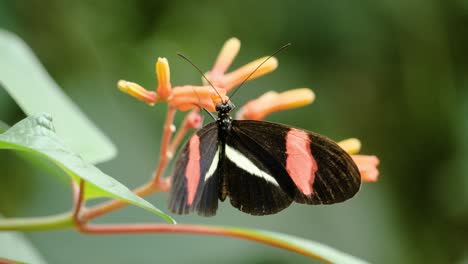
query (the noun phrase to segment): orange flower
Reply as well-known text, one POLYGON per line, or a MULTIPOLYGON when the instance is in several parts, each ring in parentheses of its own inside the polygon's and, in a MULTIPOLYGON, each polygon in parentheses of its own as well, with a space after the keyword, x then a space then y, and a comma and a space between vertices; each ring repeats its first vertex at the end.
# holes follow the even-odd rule
POLYGON ((223 89, 218 89, 219 95, 216 92, 213 87, 209 86, 198 86, 187 85, 175 87, 172 91, 172 93, 167 102, 182 111, 187 111, 194 108, 199 108, 200 106, 210 111, 216 111, 215 106, 222 101, 227 101, 226 91, 223 89))
POLYGON ((307 88, 301 88, 297 89, 291 90, 282 93, 278 93, 271 91, 264 94, 258 98, 249 102, 242 107, 237 113, 237 119, 247 119, 260 120, 264 119, 267 115, 273 112, 300 107, 309 104, 313 102, 315 98, 315 94, 311 90, 307 88))
POLYGON ((157 95, 155 92, 146 90, 146 89, 139 85, 135 83, 129 82, 123 80, 119 80, 117 85, 120 90, 136 98, 149 104, 149 105, 153 105, 156 101, 157 95))
MULTIPOLYGON (((268 57, 262 57, 247 64, 232 72, 224 74, 232 63, 240 48, 240 42, 237 38, 232 38, 225 42, 225 43, 219 54, 215 64, 210 72, 206 74, 207 78, 216 86, 227 90, 228 92, 235 87, 243 82, 251 74, 248 80, 252 80, 266 74, 271 72, 277 68, 278 62, 276 58, 272 57, 258 68, 254 73, 254 70, 268 57)), ((205 80, 203 79, 204 84, 207 84, 205 80)))
POLYGON ((351 155, 352 158, 356 164, 361 174, 361 177, 362 181, 367 182, 375 182, 378 180, 379 172, 377 168, 379 164, 379 160, 376 156, 362 155, 351 155))
MULTIPOLYGON (((240 50, 240 41, 234 37, 225 42, 212 69, 206 76, 215 87, 209 86, 203 78, 204 86, 186 85, 172 87, 170 80, 170 70, 168 61, 164 58, 158 58, 155 68, 158 84, 155 91, 149 91, 136 83, 119 80, 118 85, 119 89, 132 96, 151 105, 157 102, 165 102, 181 111, 186 111, 202 107, 214 113, 216 104, 228 101, 227 92, 245 81, 251 80, 273 71, 278 67, 278 60, 273 57, 266 61, 266 57, 261 58, 247 64, 229 73, 226 72, 240 50)), ((315 99, 315 95, 309 88, 299 88, 280 93, 270 91, 244 105, 237 113, 238 119, 244 119, 263 120, 268 114, 278 111, 300 107, 312 103, 315 99)), ((379 174, 377 167, 380 162, 376 156, 356 155, 362 146, 358 139, 348 139, 338 143, 343 149, 349 153, 359 168, 363 181, 376 181, 379 174)), ((184 129, 200 127, 201 123, 201 117, 197 110, 193 110, 186 118, 184 122, 184 129)))
MULTIPOLYGON (((276 58, 271 58, 259 67, 259 65, 267 58, 265 57, 255 60, 232 72, 225 74, 240 49, 240 41, 235 38, 230 38, 224 45, 211 72, 207 74, 207 78, 210 78, 212 83, 216 88, 209 86, 204 79, 204 86, 185 85, 172 87, 170 80, 170 71, 169 64, 166 58, 158 58, 155 68, 158 84, 155 91, 149 91, 136 83, 124 81, 119 81, 118 85, 119 89, 128 94, 153 106, 157 102, 166 102, 175 107, 181 111, 187 111, 191 109, 202 107, 210 111, 215 111, 216 104, 228 101, 226 93, 244 81, 251 74, 248 80, 254 79, 272 71, 277 68, 278 64, 276 58), (257 67, 259 68, 254 72, 257 67)), ((288 108, 285 106, 281 106, 278 102, 276 111, 288 108)))
POLYGON ((359 153, 362 144, 361 144, 360 140, 359 140, 355 138, 348 138, 350 139, 343 140, 337 143, 338 145, 348 153, 351 154, 355 154, 359 153))
POLYGON ((351 157, 356 164, 360 172, 362 181, 367 182, 375 182, 378 180, 379 172, 377 168, 379 164, 379 160, 376 156, 364 155, 355 155, 360 151, 361 147, 361 143, 358 139, 353 138, 345 140, 338 142, 338 145, 351 155, 351 157))
POLYGON ((158 81, 158 86, 156 90, 158 94, 161 98, 167 99, 171 94, 170 72, 170 70, 168 62, 166 58, 158 58, 156 65, 155 64, 156 73, 158 81))
POLYGON ((215 82, 221 78, 227 70, 239 52, 241 43, 237 38, 232 38, 227 40, 223 46, 213 67, 210 73, 211 79, 212 77, 212 82, 215 82))
POLYGON ((212 86, 197 86, 189 85, 172 87, 170 80, 170 69, 167 59, 163 58, 158 58, 155 68, 158 81, 156 92, 148 90, 136 83, 121 80, 117 83, 120 90, 130 95, 151 105, 153 105, 157 102, 166 102, 175 107, 181 111, 187 111, 196 108, 202 107, 210 111, 215 111, 216 104, 222 101, 227 101, 226 91, 223 89, 219 89, 215 90, 212 86))
POLYGON ((248 80, 252 80, 275 70, 278 66, 278 62, 276 58, 272 57, 258 68, 254 73, 254 71, 259 65, 267 59, 267 57, 262 57, 247 64, 234 71, 224 75, 219 81, 219 86, 222 87, 228 91, 239 85, 250 75, 248 80))

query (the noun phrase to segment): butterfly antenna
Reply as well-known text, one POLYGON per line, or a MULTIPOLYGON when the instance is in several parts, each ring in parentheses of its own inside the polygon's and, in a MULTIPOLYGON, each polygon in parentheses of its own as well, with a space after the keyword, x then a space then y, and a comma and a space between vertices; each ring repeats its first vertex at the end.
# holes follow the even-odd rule
POLYGON ((177 55, 191 64, 203 77, 210 85, 215 91, 221 100, 222 102, 223 100, 223 98, 215 87, 211 82, 205 75, 198 66, 197 66, 188 58, 184 55, 182 53, 178 52, 177 55))
POLYGON ((201 99, 197 92, 196 91, 192 85, 191 87, 193 91, 197 96, 199 105, 199 108, 203 110, 207 113, 212 117, 212 119, 216 121, 216 117, 210 112, 205 108, 202 106, 201 99))
MULTIPOLYGON (((202 106, 201 99, 200 97, 194 88, 194 87, 191 86, 191 87, 193 91, 197 96, 199 104, 199 108, 203 110, 210 116, 214 119, 212 120, 216 120, 216 118, 213 114, 203 107, 202 106)), ((185 60, 187 61, 194 66, 197 70, 201 72, 199 68, 194 65, 189 59, 182 54, 181 53, 177 53, 177 55, 181 57, 185 60)), ((202 72, 203 77, 207 78, 205 77, 202 72)), ((207 81, 209 82, 208 79, 207 81)), ((218 94, 219 96, 219 93, 218 94)))
POLYGON ((231 99, 234 95, 242 86, 259 68, 271 58, 277 54, 281 52, 290 46, 291 46, 291 43, 287 43, 280 48, 268 57, 253 70, 240 84, 233 92, 229 98, 228 101, 232 100, 231 99))

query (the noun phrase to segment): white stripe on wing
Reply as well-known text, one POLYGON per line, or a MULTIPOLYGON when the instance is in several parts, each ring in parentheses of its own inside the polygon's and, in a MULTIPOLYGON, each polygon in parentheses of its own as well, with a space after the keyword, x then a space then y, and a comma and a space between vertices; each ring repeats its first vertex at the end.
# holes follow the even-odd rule
POLYGON ((255 176, 262 178, 271 183, 277 186, 279 186, 278 182, 271 175, 266 172, 263 171, 259 168, 251 161, 245 156, 241 153, 235 149, 227 145, 225 150, 227 158, 231 160, 238 167, 255 176))

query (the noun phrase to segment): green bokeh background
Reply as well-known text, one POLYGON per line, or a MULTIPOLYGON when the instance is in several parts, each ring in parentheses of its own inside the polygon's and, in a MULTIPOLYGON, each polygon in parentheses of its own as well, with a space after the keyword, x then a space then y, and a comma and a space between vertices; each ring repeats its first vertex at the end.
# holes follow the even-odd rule
MULTIPOLYGON (((147 87, 155 86, 154 63, 158 56, 169 58, 173 85, 200 83, 200 74, 175 55, 179 51, 189 55, 204 71, 210 68, 223 42, 233 35, 241 40, 243 47, 233 66, 239 66, 261 56, 267 55, 289 41, 294 45, 279 56, 280 67, 272 74, 249 83, 235 96, 237 106, 269 90, 279 91, 299 87, 311 87, 317 95, 317 101, 309 107, 273 114, 267 120, 290 124, 321 133, 338 140, 350 137, 361 138, 364 153, 378 155, 381 161, 379 183, 364 184, 358 196, 345 203, 332 206, 316 206, 294 205, 277 215, 258 217, 241 214, 227 203, 221 204, 217 217, 175 216, 179 222, 242 226, 278 231, 315 240, 375 263, 468 263, 468 0, 294 1, 109 1, 8 0, 0 2, 0 27, 16 33, 30 45, 53 78, 82 109, 114 142, 119 150, 118 158, 98 166, 103 170, 128 186, 135 187, 147 180, 156 163, 165 108, 162 104, 151 108, 119 92, 115 85, 118 79, 135 81, 147 87)), ((69 230, 26 234, 49 263, 309 263, 309 259, 292 253, 240 240, 180 235, 85 236, 69 230)), ((1 154, 0 212, 6 216, 30 216, 57 213, 68 209, 71 203, 69 186, 4 150, 1 154)), ((126 222, 155 221, 155 216, 140 209, 130 207, 99 220, 98 222, 126 222)), ((4 91, 0 91, 0 119, 12 124, 25 116, 4 91)), ((147 200, 165 210, 167 195, 159 194, 147 200)))

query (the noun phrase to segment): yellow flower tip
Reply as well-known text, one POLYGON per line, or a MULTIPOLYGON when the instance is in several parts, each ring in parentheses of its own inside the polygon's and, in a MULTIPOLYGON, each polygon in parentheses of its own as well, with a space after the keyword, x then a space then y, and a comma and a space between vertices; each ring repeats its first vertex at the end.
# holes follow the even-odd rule
POLYGON ((376 156, 362 155, 351 155, 352 158, 356 164, 358 168, 361 175, 361 180, 364 182, 375 182, 378 180, 379 172, 377 168, 380 162, 378 158, 376 156))
POLYGON ((240 49, 241 44, 239 39, 235 38, 229 38, 224 44, 211 71, 214 78, 217 78, 223 75, 227 70, 237 55, 240 49))
POLYGON ((338 142, 338 145, 349 154, 358 154, 361 148, 361 143, 358 139, 354 138, 349 138, 351 139, 348 139, 338 142))
POLYGON ((210 86, 195 86, 187 85, 173 88, 172 94, 168 102, 173 106, 177 107, 181 111, 187 111, 192 109, 197 108, 203 107, 209 111, 215 111, 216 102, 220 102, 223 100, 227 100, 226 91, 223 89, 218 88, 218 93, 210 86))
POLYGON ((303 106, 307 105, 313 102, 315 98, 315 94, 311 90, 307 88, 300 88, 298 89, 290 90, 282 93, 278 93, 271 91, 264 94, 260 97, 256 99, 249 102, 240 109, 237 114, 237 119, 243 119, 262 120, 268 115, 274 112, 279 111, 286 110, 303 106))
POLYGON ((249 75, 251 75, 248 80, 252 80, 275 70, 278 66, 278 60, 274 57, 272 57, 266 61, 265 60, 269 57, 263 57, 249 63, 234 71, 225 75, 222 79, 222 87, 229 90, 243 82, 249 75))
POLYGON ((118 88, 122 91, 125 92, 127 89, 128 91, 128 82, 124 80, 119 80, 117 83, 118 88))
POLYGON ((170 79, 170 70, 168 60, 165 58, 158 58, 158 59, 155 66, 156 70, 156 73, 158 81, 158 86, 156 90, 158 94, 161 98, 166 99, 170 96, 172 88, 171 86, 170 79))
POLYGON ((241 45, 241 43, 239 39, 235 37, 231 37, 231 38, 227 40, 224 44, 223 49, 232 50, 239 50, 241 45))
POLYGON ((315 99, 315 93, 311 90, 307 88, 299 88, 297 89, 289 90, 282 93, 278 96, 276 104, 275 111, 290 109, 304 106, 312 103, 315 99))
POLYGON ((118 88, 123 92, 128 94, 134 97, 151 105, 152 105, 156 102, 157 98, 157 96, 155 92, 147 90, 138 84, 136 83, 130 82, 123 80, 119 80, 117 84, 118 88))

